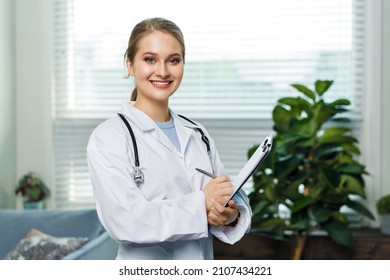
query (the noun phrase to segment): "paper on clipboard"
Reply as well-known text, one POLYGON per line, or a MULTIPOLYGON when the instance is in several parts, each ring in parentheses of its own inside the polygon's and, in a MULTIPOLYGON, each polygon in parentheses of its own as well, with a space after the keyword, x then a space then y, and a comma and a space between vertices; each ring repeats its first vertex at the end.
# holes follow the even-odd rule
POLYGON ((258 166, 262 163, 269 153, 272 147, 273 137, 269 134, 263 141, 256 150, 235 178, 232 183, 233 187, 233 192, 229 199, 225 202, 224 206, 227 206, 228 203, 233 197, 242 187, 254 172, 258 166))

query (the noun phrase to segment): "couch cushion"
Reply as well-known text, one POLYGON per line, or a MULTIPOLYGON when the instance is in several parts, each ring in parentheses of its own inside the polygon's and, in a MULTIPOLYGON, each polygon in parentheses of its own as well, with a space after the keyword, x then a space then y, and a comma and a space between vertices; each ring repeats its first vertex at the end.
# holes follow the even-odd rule
POLYGON ((91 240, 104 231, 97 216, 96 209, 78 210, 24 210, 0 209, 0 235, 2 239, 0 243, 0 259, 4 258, 7 253, 11 251, 30 230, 34 228, 47 234, 54 236, 79 237, 84 236, 91 240))

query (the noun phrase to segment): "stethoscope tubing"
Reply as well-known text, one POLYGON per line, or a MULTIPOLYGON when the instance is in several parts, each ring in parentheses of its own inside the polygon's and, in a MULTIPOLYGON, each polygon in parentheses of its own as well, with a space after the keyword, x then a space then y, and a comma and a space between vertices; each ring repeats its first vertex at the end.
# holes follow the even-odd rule
MULTIPOLYGON (((140 170, 140 166, 139 157, 136 139, 133 131, 129 123, 126 119, 124 115, 120 113, 118 113, 118 115, 122 120, 125 124, 127 128, 132 139, 135 160, 134 177, 134 181, 137 183, 143 182, 144 178, 142 171, 140 170)), ((201 133, 201 139, 205 144, 207 149, 207 153, 211 164, 213 174, 215 173, 212 159, 211 152, 210 143, 208 138, 205 134, 201 128, 197 127, 194 128, 201 133)), ((196 126, 197 126, 197 124, 191 120, 181 115, 178 115, 182 118, 186 120, 196 126)))
POLYGON ((138 150, 136 141, 135 136, 132 129, 130 125, 123 115, 120 113, 118 113, 119 117, 122 119, 129 131, 130 135, 131 136, 134 150, 135 160, 135 166, 138 167, 140 166, 139 159, 138 150))

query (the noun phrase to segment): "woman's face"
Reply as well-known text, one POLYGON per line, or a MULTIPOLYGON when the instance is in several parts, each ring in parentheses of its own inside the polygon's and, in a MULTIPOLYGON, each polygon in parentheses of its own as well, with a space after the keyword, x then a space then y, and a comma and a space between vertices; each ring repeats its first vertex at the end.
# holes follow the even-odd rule
POLYGON ((131 76, 134 76, 138 93, 137 102, 141 99, 153 102, 157 101, 162 102, 168 102, 169 97, 176 91, 182 81, 184 64, 182 54, 182 50, 178 41, 171 34, 158 31, 154 31, 141 39, 138 44, 138 50, 135 56, 133 64, 127 59, 127 67, 131 76))

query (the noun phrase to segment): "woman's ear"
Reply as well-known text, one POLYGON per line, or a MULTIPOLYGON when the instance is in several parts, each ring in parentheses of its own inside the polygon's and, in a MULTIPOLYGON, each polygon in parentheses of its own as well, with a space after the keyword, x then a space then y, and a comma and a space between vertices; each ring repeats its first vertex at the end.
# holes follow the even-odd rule
POLYGON ((130 61, 130 59, 126 58, 126 65, 128 72, 130 76, 134 76, 134 72, 133 65, 130 61))

